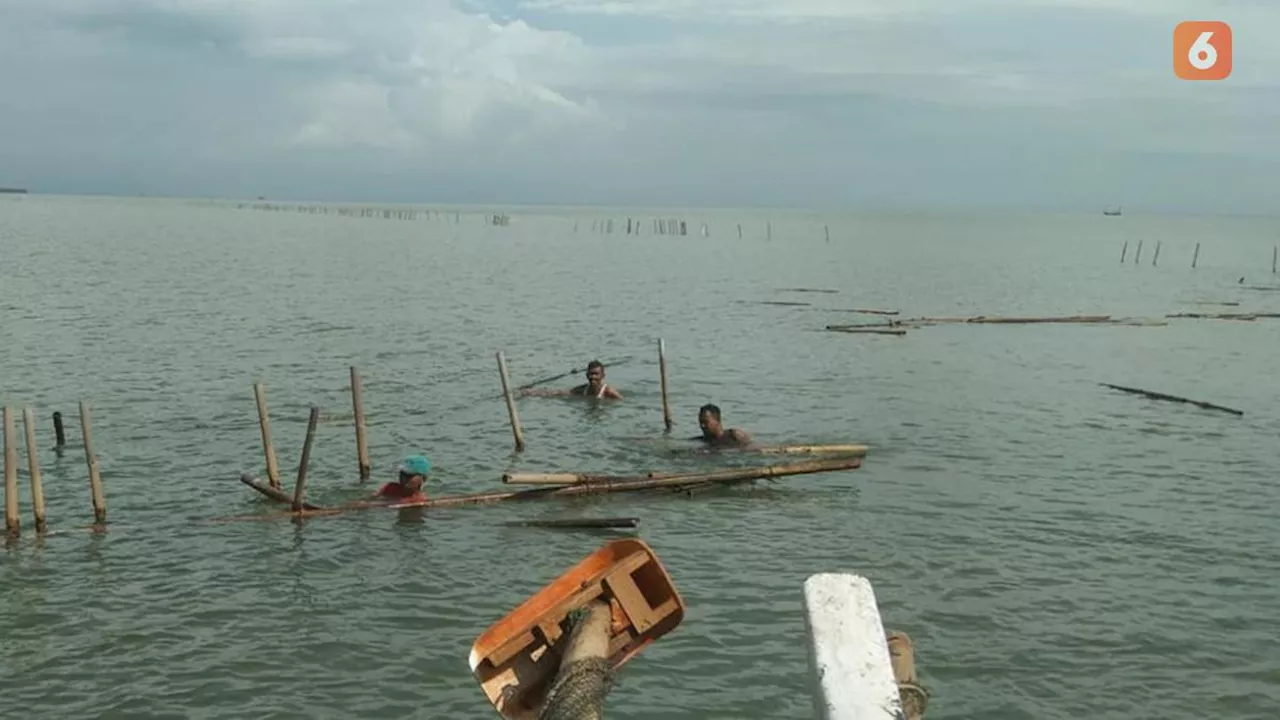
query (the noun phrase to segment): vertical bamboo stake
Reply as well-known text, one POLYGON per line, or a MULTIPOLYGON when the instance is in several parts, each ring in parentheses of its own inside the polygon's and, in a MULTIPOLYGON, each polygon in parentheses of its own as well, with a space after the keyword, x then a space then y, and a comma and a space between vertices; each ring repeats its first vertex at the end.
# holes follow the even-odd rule
POLYGON ((31 409, 24 409, 24 424, 34 517, 37 533, 43 533, 46 529, 45 505, 42 486, 42 481, 36 439, 35 415, 31 409))
POLYGON ((742 230, 741 225, 739 222, 737 225, 737 230, 739 239, 743 238, 742 237, 742 230))
POLYGON ((55 411, 53 414, 53 420, 56 442, 55 449, 60 451, 64 448, 66 444, 64 427, 61 412, 55 411))
POLYGON ((824 230, 826 243, 830 241, 829 225, 824 225, 824 230))
POLYGON ((89 474, 92 501, 94 510, 95 522, 100 525, 105 523, 107 510, 102 488, 98 462, 92 448, 92 426, 89 407, 86 402, 82 400, 79 405, 84 448, 89 474))
POLYGON ((661 386, 663 420, 667 431, 671 430, 673 423, 671 411, 668 398, 667 364, 665 354, 665 340, 660 338, 659 343, 660 380, 661 386))
POLYGON ((363 407, 362 390, 362 382, 356 365, 350 367, 352 393, 360 478, 361 483, 368 480, 371 475, 371 468, 367 443, 365 419, 363 407))
POLYGON ((1278 252, 1280 252, 1280 246, 1273 246, 1273 251, 1272 272, 1273 274, 1277 273, 1278 252))
POLYGON ((515 444, 515 448, 518 453, 525 449, 525 442, 515 403, 510 388, 510 381, 503 351, 497 351, 497 358, 504 395, 512 428, 515 444))
POLYGON ((1158 260, 1162 243, 1162 241, 1158 241, 1156 249, 1154 254, 1152 263, 1153 267, 1158 266, 1158 260))
POLYGON ((1143 242, 1140 238, 1135 254, 1135 265, 1139 264, 1141 252, 1143 244, 1143 242))
POLYGON ((771 221, 767 223, 767 240, 771 240, 772 234, 772 232, 771 221))
POLYGON ((269 485, 273 488, 280 489, 279 469, 277 459, 272 440, 268 410, 265 395, 265 389, 261 383, 255 383, 253 387, 257 406, 261 433, 266 460, 269 485))
POLYGON ((1191 269, 1195 269, 1197 264, 1200 248, 1200 244, 1201 243, 1197 242, 1195 248, 1191 265, 1191 269))
POLYGON ((1128 241, 1126 240, 1122 247, 1122 252, 1120 260, 1121 264, 1125 263, 1125 258, 1127 254, 1128 241))
POLYGON ((305 484, 311 449, 320 412, 320 407, 311 406, 310 413, 301 459, 299 465, 292 504, 292 511, 297 512, 302 510, 305 484))
POLYGON ((2 411, 3 415, 4 462, 5 516, 5 525, 7 533, 12 536, 17 536, 20 531, 20 514, 17 479, 17 464, 16 445, 12 412, 8 406, 4 406, 2 411))

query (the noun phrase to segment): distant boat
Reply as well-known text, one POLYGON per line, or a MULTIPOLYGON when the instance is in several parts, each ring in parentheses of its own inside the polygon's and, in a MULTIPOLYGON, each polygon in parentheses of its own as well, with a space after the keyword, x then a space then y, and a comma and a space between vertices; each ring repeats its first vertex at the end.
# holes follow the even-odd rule
POLYGON ((1106 216, 1122 216, 1122 208, 1118 206, 1113 210, 1104 209, 1102 213, 1106 216))
POLYGON ((28 193, 27 189, 23 188, 9 187, 0 187, 0 194, 26 194, 28 193))

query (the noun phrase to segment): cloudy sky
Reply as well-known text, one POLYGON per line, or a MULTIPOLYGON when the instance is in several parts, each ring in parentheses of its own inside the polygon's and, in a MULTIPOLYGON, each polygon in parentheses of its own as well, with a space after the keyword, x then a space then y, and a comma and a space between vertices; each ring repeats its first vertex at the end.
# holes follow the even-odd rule
POLYGON ((53 192, 438 202, 843 207, 996 207, 1093 211, 1118 202, 1131 210, 1273 213, 1280 172, 1280 0, 0 0, 0 183, 53 192), (1225 82, 1185 82, 1172 76, 1172 27, 1186 19, 1225 20, 1234 27, 1235 71, 1225 82))

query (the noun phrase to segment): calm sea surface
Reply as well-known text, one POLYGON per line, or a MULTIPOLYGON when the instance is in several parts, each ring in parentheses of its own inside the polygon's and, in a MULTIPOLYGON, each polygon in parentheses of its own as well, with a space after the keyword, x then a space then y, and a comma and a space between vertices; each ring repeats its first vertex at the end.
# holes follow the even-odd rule
POLYGON ((886 625, 912 635, 933 718, 1273 718, 1280 715, 1280 383, 1276 378, 1280 321, 1173 320, 1167 327, 939 325, 897 337, 825 333, 824 325, 859 320, 841 308, 894 308, 906 315, 1075 314, 1156 317, 1179 311, 1280 311, 1280 293, 1245 289, 1280 283, 1270 264, 1280 225, 1275 219, 1069 216, 817 215, 784 212, 511 208, 509 227, 486 226, 482 208, 407 221, 256 210, 235 203, 31 197, 0 199, 0 401, 37 412, 51 528, 72 531, 36 541, 22 471, 24 537, 0 551, 0 705, 5 716, 51 718, 496 718, 466 668, 470 642, 488 625, 612 535, 504 527, 525 517, 635 515, 689 605, 684 624, 625 667, 609 700, 609 718, 812 718, 800 586, 815 571, 855 571, 872 579, 886 625), (686 498, 667 494, 444 510, 412 515, 379 510, 311 521, 210 522, 217 518, 277 510, 236 481, 241 471, 264 472, 251 383, 266 383, 284 482, 296 472, 309 404, 323 407, 308 483, 311 501, 332 504, 360 496, 347 375, 351 364, 361 367, 376 481, 389 480, 400 455, 426 451, 437 464, 433 494, 495 489, 504 470, 633 472, 715 464, 714 458, 677 457, 704 401, 719 403, 728 422, 770 442, 862 442, 873 446, 863 468, 686 498), (540 398, 519 402, 529 448, 515 457, 493 354, 503 349, 516 384, 583 366, 588 359, 625 360, 608 372, 627 400, 609 407, 540 398), (73 532, 92 518, 77 413, 79 399, 91 402, 112 532, 73 532), (1097 382, 1137 386, 1241 408, 1243 417, 1115 393, 1097 382), (656 351, 658 337, 667 341, 676 431, 663 439, 656 351), (685 218, 687 237, 653 235, 652 217, 685 218), (55 455, 50 414, 65 414, 71 448, 55 455), (838 289, 838 295, 779 292, 794 287, 838 289), (639 237, 623 234, 627 216, 642 219, 639 237), (590 231, 612 218, 613 234, 590 231))

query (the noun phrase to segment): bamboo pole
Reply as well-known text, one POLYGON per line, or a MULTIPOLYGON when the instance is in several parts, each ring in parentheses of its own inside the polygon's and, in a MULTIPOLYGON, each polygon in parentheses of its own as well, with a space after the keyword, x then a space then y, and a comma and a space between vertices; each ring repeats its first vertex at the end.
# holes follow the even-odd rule
POLYGON ((1155 250, 1152 263, 1153 267, 1158 267, 1158 260, 1160 252, 1162 245, 1162 241, 1158 241, 1157 246, 1155 250))
POLYGON ((363 404, 362 382, 357 366, 350 366, 351 387, 356 435, 360 479, 361 483, 367 481, 371 475, 371 467, 366 435, 366 428, 363 404))
MULTIPOLYGON (((293 500, 292 495, 279 488, 270 486, 269 484, 261 482, 250 473, 245 472, 241 475, 240 480, 268 498, 277 502, 291 505, 293 500)), ((307 510, 316 510, 323 509, 322 507, 303 501, 303 508, 307 510)))
POLYGON ((1106 383, 1100 383, 1100 385, 1116 390, 1139 395, 1152 399, 1192 404, 1202 408, 1225 412, 1239 416, 1243 416, 1243 412, 1238 410, 1205 402, 1193 400, 1187 398, 1149 391, 1136 388, 1114 385, 1106 383))
POLYGON ((1140 238, 1135 254, 1135 258, 1134 263, 1135 265, 1139 264, 1143 243, 1143 242, 1140 238))
POLYGON ((1127 254, 1128 242, 1126 239, 1122 247, 1122 252, 1120 262, 1122 265, 1125 261, 1125 258, 1127 254))
POLYGON ((608 660, 611 635, 612 615, 610 603, 597 598, 585 607, 586 613, 573 627, 555 679, 548 689, 546 699, 537 717, 549 720, 566 720, 570 718, 586 720, 601 720, 604 716, 604 702, 612 684, 611 669, 608 660))
POLYGON ((1191 265, 1191 269, 1195 269, 1197 265, 1198 257, 1200 250, 1200 244, 1201 243, 1197 242, 1195 248, 1191 265))
POLYGON ((88 468, 92 501, 95 519, 95 523, 101 525, 106 523, 107 508, 103 492, 100 475, 98 461, 92 447, 92 426, 89 405, 82 400, 79 405, 85 455, 88 468))
POLYGON ((828 326, 827 331, 844 333, 849 334, 873 334, 884 335, 905 336, 908 330, 902 328, 880 327, 828 326))
POLYGON ((669 403, 667 363, 665 353, 665 340, 660 338, 659 341, 659 354, 660 376, 661 395, 663 419, 666 431, 668 432, 672 429, 673 423, 671 408, 669 403))
POLYGON ((512 393, 510 381, 503 351, 498 351, 496 355, 505 400, 513 433, 516 452, 522 452, 525 448, 525 443, 521 425, 512 393))
POLYGON ((281 488, 279 473, 279 468, 271 434, 270 422, 265 394, 265 388, 262 383, 254 383, 253 387, 257 406, 261 434, 266 461, 266 468, 269 482, 272 487, 277 489, 281 488))
POLYGON ((1277 271, 1278 253, 1280 253, 1280 246, 1273 246, 1272 273, 1276 275, 1277 271))
POLYGON ((292 503, 292 510, 299 513, 305 509, 303 501, 306 477, 309 463, 311 449, 320 412, 319 407, 311 406, 310 413, 301 459, 299 465, 292 503))
POLYGON ((55 433, 55 450, 61 451, 66 446, 65 432, 61 412, 55 411, 53 414, 53 421, 55 433))
POLYGON ((865 455, 869 450, 868 446, 860 444, 830 444, 820 445, 786 445, 763 447, 745 450, 748 452, 755 452, 773 455, 800 454, 844 454, 865 455))
MULTIPOLYGON (((428 508, 456 507, 506 501, 518 501, 606 493, 629 492, 712 483, 728 484, 766 478, 854 470, 861 467, 862 457, 820 460, 783 465, 760 466, 706 473, 652 474, 644 476, 628 477, 601 476, 603 481, 565 486, 540 487, 517 491, 502 491, 441 497, 396 503, 378 503, 360 502, 346 506, 287 513, 309 517, 334 515, 349 511, 373 508, 400 509, 417 507, 428 508)), ((281 514, 222 517, 221 522, 249 520, 264 520, 282 516, 281 514)), ((260 492, 261 485, 245 474, 240 477, 242 482, 260 492)))
POLYGON ((12 412, 9 406, 4 406, 2 410, 3 421, 4 458, 5 522, 6 532, 11 536, 17 536, 20 532, 20 511, 18 494, 16 442, 12 412))
POLYGON ((619 517, 615 518, 579 518, 511 521, 502 524, 508 527, 571 528, 576 529, 599 529, 632 528, 638 527, 640 520, 634 517, 619 517))
POLYGON ((47 530, 46 516, 38 449, 36 443, 36 428, 34 412, 28 407, 24 412, 24 425, 31 489, 33 511, 37 533, 43 533, 47 530))

